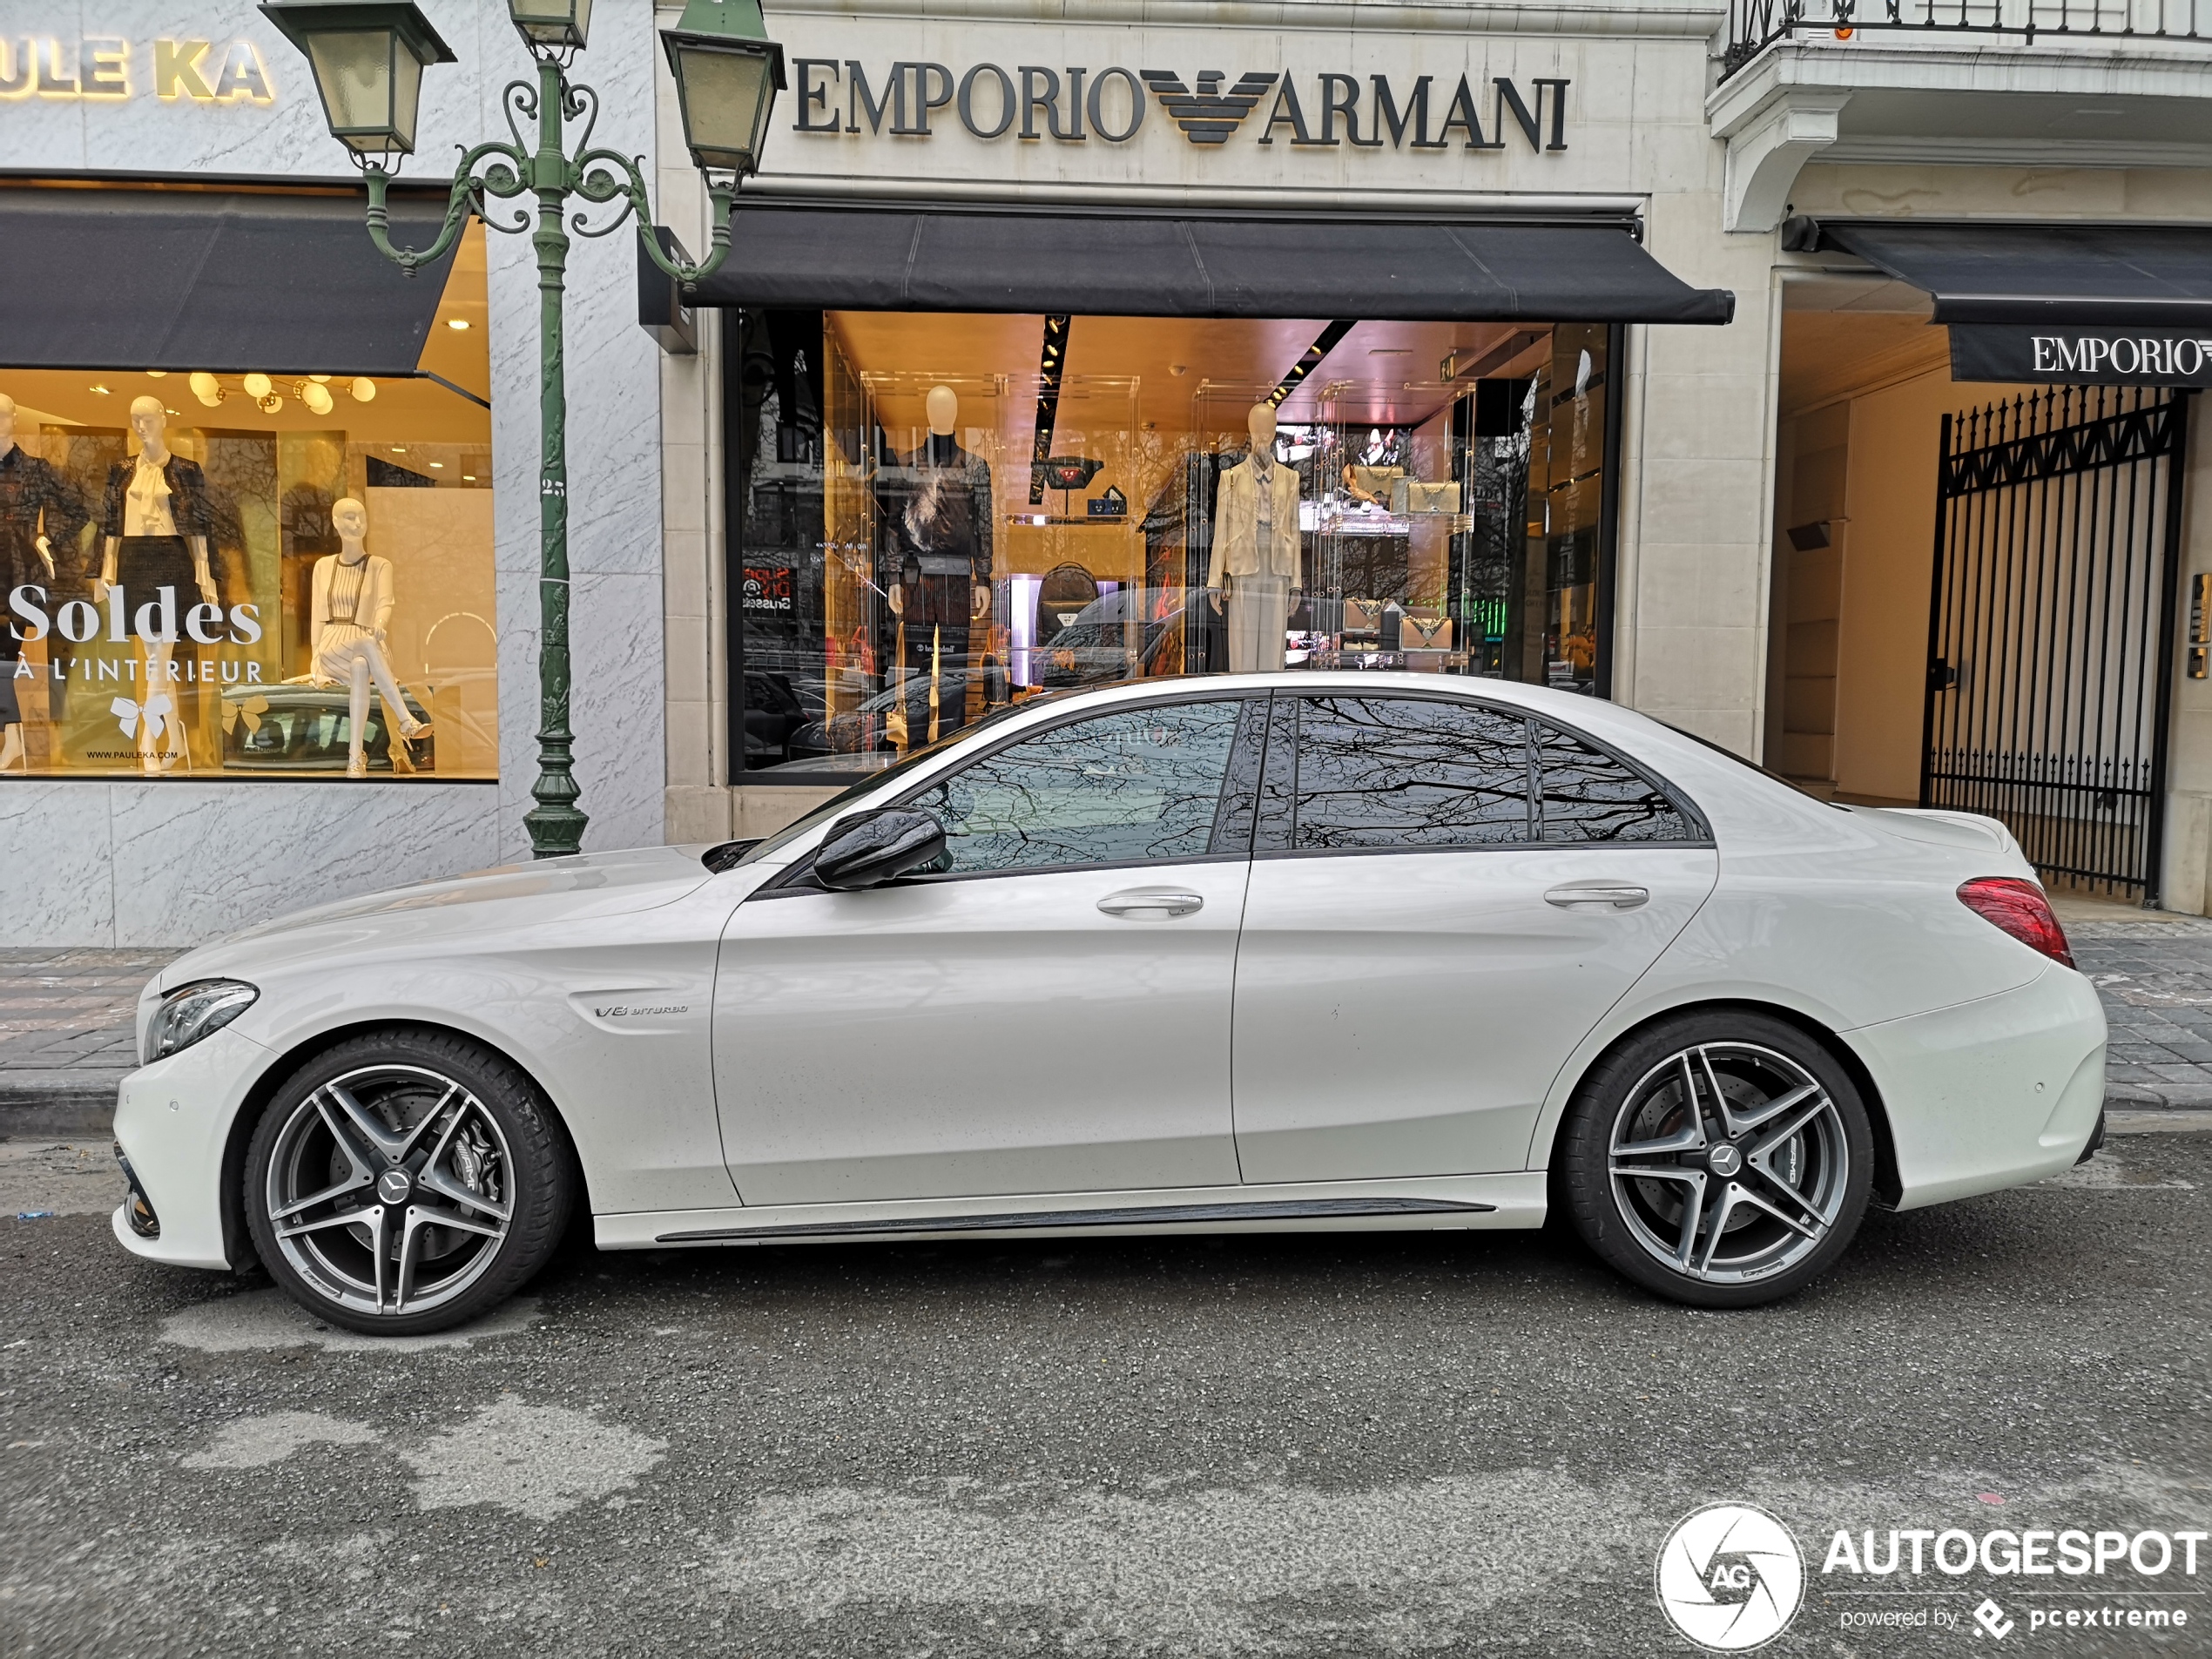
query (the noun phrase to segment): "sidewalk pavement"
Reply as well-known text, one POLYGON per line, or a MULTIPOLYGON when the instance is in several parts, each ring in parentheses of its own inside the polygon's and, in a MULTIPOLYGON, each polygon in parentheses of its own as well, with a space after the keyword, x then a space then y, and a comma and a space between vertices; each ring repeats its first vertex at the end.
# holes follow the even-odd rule
MULTIPOLYGON (((118 1079, 135 1064, 133 1020, 136 998, 145 981, 180 953, 171 950, 0 950, 0 1137, 97 1136, 108 1133, 118 1079)), ((2062 900, 2059 906, 2078 965, 2098 987, 2112 1025, 2107 1097, 2109 1109, 2129 1112, 2212 1112, 2212 920, 2062 900)))

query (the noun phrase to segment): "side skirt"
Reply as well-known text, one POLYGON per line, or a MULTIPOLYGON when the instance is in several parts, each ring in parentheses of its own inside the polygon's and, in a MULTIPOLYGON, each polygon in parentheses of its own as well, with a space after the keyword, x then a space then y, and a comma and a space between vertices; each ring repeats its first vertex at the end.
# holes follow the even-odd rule
POLYGON ((802 1204, 705 1211, 610 1214, 595 1217, 596 1240, 602 1249, 733 1245, 862 1239, 952 1238, 984 1233, 1050 1237, 1276 1231, 1460 1230, 1535 1227, 1544 1220, 1546 1193, 1542 1171, 1395 1182, 1337 1183, 1240 1189, 1013 1196, 1001 1198, 802 1204))

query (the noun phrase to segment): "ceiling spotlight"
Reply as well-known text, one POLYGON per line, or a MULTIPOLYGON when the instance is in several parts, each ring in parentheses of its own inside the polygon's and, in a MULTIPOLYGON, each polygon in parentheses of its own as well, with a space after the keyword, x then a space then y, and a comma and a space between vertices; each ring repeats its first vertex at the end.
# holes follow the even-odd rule
POLYGON ((471 326, 468 320, 461 318, 448 319, 447 325, 450 330, 467 331, 471 326))
POLYGON ((364 376, 353 379, 350 385, 350 394, 355 401, 362 402, 373 401, 377 391, 375 382, 371 379, 364 376))
POLYGON ((389 446, 392 453, 396 454, 403 454, 408 453, 407 446, 394 444, 389 446))
POLYGON ((242 387, 247 395, 257 402, 268 397, 273 390, 273 382, 267 374, 258 372, 246 374, 242 380, 242 387))
POLYGON ((477 482, 476 475, 464 474, 462 475, 463 482, 477 482))
POLYGON ((105 395, 111 395, 109 388, 94 382, 90 388, 95 394, 105 395))
POLYGON ((332 395, 325 386, 308 381, 297 388, 297 393, 303 405, 317 415, 328 415, 334 407, 332 395))
POLYGON ((432 469, 444 469, 445 463, 433 461, 428 463, 432 469))

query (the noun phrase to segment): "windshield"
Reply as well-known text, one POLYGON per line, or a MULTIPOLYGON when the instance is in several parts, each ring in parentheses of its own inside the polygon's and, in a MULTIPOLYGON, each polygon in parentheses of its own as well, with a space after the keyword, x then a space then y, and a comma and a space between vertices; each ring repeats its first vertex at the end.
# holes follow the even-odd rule
POLYGON ((995 710, 979 719, 910 752, 895 764, 845 789, 786 827, 757 844, 725 868, 739 868, 768 857, 817 826, 837 817, 858 800, 891 785, 954 745, 1017 713, 1035 707, 1043 698, 1033 698, 995 710))

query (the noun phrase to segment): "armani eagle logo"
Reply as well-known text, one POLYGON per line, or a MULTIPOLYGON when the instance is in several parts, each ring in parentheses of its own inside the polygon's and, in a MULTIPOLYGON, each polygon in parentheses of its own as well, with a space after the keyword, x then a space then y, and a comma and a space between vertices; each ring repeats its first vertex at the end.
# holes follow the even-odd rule
POLYGON ((1245 71, 1226 92, 1222 91, 1224 71, 1207 71, 1198 72, 1195 94, 1177 73, 1145 69, 1139 73, 1169 116, 1174 119, 1192 145, 1217 145, 1224 144, 1279 78, 1273 72, 1245 71))

